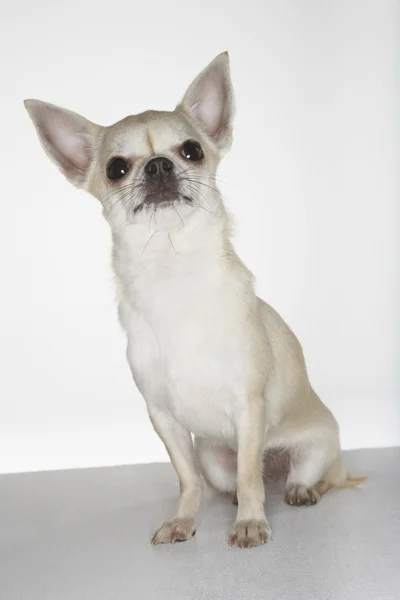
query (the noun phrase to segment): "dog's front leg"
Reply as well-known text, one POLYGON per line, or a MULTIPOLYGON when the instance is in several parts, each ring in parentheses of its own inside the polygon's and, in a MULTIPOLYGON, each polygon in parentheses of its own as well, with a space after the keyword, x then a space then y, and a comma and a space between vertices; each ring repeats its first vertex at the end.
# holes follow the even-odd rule
POLYGON ((238 445, 237 496, 238 504, 238 509, 236 521, 232 529, 229 540, 229 545, 244 548, 248 548, 266 543, 271 533, 270 528, 265 516, 264 504, 265 496, 264 485, 262 475, 262 457, 266 431, 265 418, 265 401, 263 397, 248 398, 245 409, 240 414, 237 425, 238 445))
POLYGON ((152 411, 150 418, 154 428, 163 442, 179 477, 180 487, 180 498, 177 512, 174 519, 166 522, 157 530, 152 539, 152 544, 171 543, 187 540, 195 534, 195 519, 202 492, 203 483, 197 466, 193 444, 190 432, 184 429, 173 417, 168 411, 152 411))

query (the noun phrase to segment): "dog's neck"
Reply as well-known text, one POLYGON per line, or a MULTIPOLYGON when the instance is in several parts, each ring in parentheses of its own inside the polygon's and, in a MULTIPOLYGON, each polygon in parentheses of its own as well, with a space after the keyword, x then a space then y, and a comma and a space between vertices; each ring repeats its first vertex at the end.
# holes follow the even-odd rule
POLYGON ((212 258, 215 263, 223 253, 225 248, 230 245, 229 236, 229 221, 222 204, 218 212, 206 211, 199 208, 177 212, 172 208, 161 209, 158 214, 150 215, 147 221, 139 224, 126 224, 122 227, 113 230, 113 236, 114 256, 118 265, 119 260, 126 267, 130 267, 135 270, 145 268, 155 264, 171 264, 190 259, 196 261, 212 258))
POLYGON ((229 221, 226 213, 222 206, 218 214, 197 209, 173 220, 172 216, 165 215, 166 219, 162 220, 162 209, 154 224, 128 225, 113 231, 113 262, 120 289, 126 299, 132 304, 140 301, 140 297, 148 299, 153 294, 169 295, 174 293, 174 288, 179 289, 179 293, 190 293, 190 289, 210 289, 215 281, 221 282, 223 275, 232 263, 238 267, 239 261, 232 247, 230 236, 229 221), (167 220, 169 227, 164 227, 167 220))
POLYGON ((114 232, 113 262, 117 281, 120 317, 124 327, 129 329, 139 314, 161 338, 169 340, 177 334, 178 329, 183 332, 195 327, 206 327, 229 306, 229 311, 241 314, 255 300, 252 273, 245 267, 236 254, 231 243, 229 220, 221 202, 220 214, 199 210, 193 212, 174 226, 164 230, 150 229, 148 224, 129 227, 114 232))

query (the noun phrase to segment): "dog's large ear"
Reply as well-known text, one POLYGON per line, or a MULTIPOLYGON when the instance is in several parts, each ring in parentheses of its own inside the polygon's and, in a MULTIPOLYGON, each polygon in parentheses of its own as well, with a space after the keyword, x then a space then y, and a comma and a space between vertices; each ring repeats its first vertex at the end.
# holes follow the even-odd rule
POLYGON ((69 181, 79 187, 84 184, 94 151, 95 138, 101 127, 92 123, 76 113, 67 110, 38 100, 25 100, 24 104, 35 126, 43 148, 52 161, 56 164, 69 181))
POLYGON ((192 118, 201 130, 212 140, 219 150, 224 151, 230 148, 232 137, 232 126, 234 111, 234 102, 232 85, 230 75, 229 58, 228 53, 224 52, 216 57, 197 77, 189 87, 179 107, 192 118))

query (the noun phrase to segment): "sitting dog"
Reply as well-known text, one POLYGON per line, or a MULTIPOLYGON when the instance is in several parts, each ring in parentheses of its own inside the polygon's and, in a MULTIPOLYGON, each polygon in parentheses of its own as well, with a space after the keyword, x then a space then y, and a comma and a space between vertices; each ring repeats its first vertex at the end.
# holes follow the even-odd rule
POLYGON ((217 56, 190 86, 174 112, 149 111, 125 118, 111 126, 101 127, 70 111, 34 99, 24 102, 46 152, 71 183, 92 193, 102 204, 104 215, 111 227, 113 243, 113 264, 119 288, 119 318, 127 334, 127 357, 134 380, 145 400, 151 422, 164 444, 180 480, 180 498, 176 516, 159 527, 152 540, 154 544, 186 540, 195 534, 195 521, 204 480, 217 490, 237 497, 237 517, 229 536, 229 545, 247 548, 267 542, 271 532, 264 511, 263 459, 269 451, 278 451, 287 455, 286 501, 292 505, 315 504, 329 488, 353 486, 363 479, 348 477, 341 459, 338 424, 310 385, 300 343, 275 310, 255 295, 252 275, 238 257, 231 243, 229 221, 214 177, 221 158, 231 145, 234 104, 227 52, 217 56))

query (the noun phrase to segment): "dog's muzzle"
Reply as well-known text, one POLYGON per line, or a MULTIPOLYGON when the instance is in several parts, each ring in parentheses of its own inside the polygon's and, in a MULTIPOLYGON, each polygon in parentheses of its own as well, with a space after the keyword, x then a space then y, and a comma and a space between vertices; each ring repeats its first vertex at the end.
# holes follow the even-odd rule
POLYGON ((173 162, 169 159, 165 157, 154 157, 147 162, 144 168, 146 196, 145 201, 148 204, 152 203, 154 204, 169 203, 174 201, 179 197, 178 189, 178 185, 173 162))

